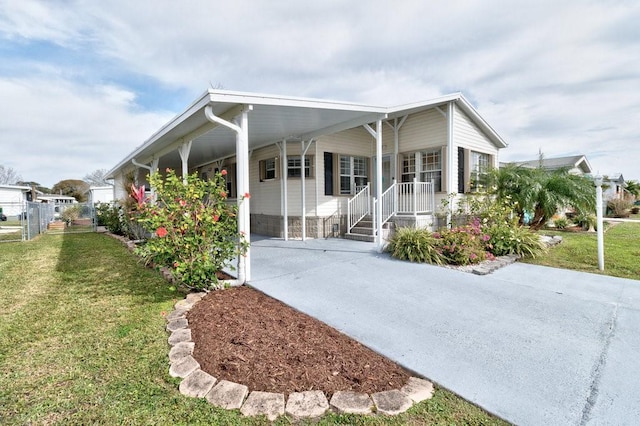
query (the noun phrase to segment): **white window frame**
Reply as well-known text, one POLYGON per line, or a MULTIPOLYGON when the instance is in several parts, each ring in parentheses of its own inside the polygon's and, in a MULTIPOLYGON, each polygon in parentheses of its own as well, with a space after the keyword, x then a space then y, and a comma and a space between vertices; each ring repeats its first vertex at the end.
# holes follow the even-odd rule
POLYGON ((491 166, 491 154, 474 151, 470 151, 470 192, 479 192, 483 190, 481 183, 483 177, 485 177, 489 171, 491 166))
POLYGON ((337 184, 339 195, 355 195, 355 193, 369 182, 369 158, 362 156, 358 156, 339 154, 338 157, 338 180, 337 184), (343 178, 347 178, 349 183, 347 187, 343 186, 343 178), (343 159, 347 161, 344 164, 349 168, 343 168, 343 159))
MULTIPOLYGON (((298 156, 292 155, 294 156, 287 156, 287 178, 301 178, 301 156, 297 155, 298 156), (294 171, 294 175, 292 175, 291 171, 294 171), (292 161, 294 163, 292 166, 292 161)), ((313 167, 314 162, 313 159, 313 155, 305 155, 305 178, 314 178, 313 167)))

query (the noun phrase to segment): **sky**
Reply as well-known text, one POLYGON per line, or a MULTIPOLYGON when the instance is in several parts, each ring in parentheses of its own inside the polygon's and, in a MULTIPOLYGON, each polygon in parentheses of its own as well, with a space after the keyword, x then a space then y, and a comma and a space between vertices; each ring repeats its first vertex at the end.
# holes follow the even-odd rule
POLYGON ((626 180, 640 178, 640 2, 636 0, 535 0, 360 1, 348 0, 235 0, 231 2, 183 0, 85 0, 0 0, 0 165, 13 168, 25 179, 49 187, 62 179, 80 179, 98 169, 110 169, 209 88, 328 99, 392 107, 460 91, 510 146, 500 152, 500 162, 536 159, 541 151, 545 157, 585 154, 596 174, 622 173, 626 180))

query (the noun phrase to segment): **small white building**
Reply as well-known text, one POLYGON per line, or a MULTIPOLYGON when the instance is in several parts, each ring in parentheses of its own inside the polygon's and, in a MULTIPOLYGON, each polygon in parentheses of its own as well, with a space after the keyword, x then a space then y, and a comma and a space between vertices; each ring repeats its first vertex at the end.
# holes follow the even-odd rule
POLYGON ((109 185, 110 186, 90 186, 88 193, 88 202, 93 204, 106 203, 111 203, 115 200, 114 191, 114 187, 109 185))
POLYGON ((625 182, 622 173, 615 173, 617 174, 605 175, 603 177, 603 199, 606 201, 617 199, 623 199, 625 196, 625 182))
POLYGON ((2 214, 8 217, 20 215, 24 209, 27 198, 27 194, 31 191, 31 187, 27 186, 13 185, 0 185, 0 209, 2 209, 2 214))

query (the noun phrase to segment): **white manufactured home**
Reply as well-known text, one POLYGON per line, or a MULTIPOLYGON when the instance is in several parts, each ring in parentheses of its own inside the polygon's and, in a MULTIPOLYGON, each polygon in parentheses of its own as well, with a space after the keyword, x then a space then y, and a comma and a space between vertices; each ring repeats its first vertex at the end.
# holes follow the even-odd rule
MULTIPOLYGON (((171 168, 184 174, 196 172, 205 179, 217 171, 225 170, 229 197, 239 199, 247 192, 252 197, 239 204, 238 226, 241 231, 285 238, 321 238, 341 235, 372 239, 380 249, 383 244, 383 231, 386 222, 429 226, 442 199, 453 193, 461 195, 475 190, 482 174, 498 164, 498 151, 507 144, 460 93, 394 108, 312 99, 250 93, 209 90, 115 166, 106 177, 115 179, 115 199, 126 197, 125 177, 132 172, 139 183, 146 183, 147 175, 171 168)), ((248 270, 238 272, 241 283, 248 278, 248 270)))

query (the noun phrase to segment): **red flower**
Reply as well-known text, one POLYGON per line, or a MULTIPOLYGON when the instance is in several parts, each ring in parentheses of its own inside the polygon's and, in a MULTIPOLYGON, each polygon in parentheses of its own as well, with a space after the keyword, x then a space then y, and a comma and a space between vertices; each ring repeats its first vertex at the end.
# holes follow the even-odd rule
POLYGON ((244 194, 244 198, 248 199, 250 198, 250 194, 251 193, 247 192, 244 194))
POLYGON ((226 176, 227 175, 227 171, 228 170, 224 169, 219 173, 223 176, 226 176))
POLYGON ((219 218, 219 215, 214 215, 213 218, 214 222, 218 222, 219 218))
POLYGON ((227 193, 224 191, 220 191, 220 195, 222 198, 226 198, 227 197, 227 193))
POLYGON ((174 262, 173 266, 175 267, 173 268, 177 268, 179 265, 179 263, 178 262, 174 262))
POLYGON ((159 227, 156 231, 156 233, 160 238, 165 237, 168 233, 167 229, 164 227, 159 227))
POLYGON ((180 206, 184 207, 187 204, 186 201, 182 200, 179 201, 180 206))

